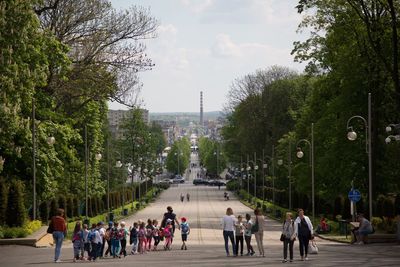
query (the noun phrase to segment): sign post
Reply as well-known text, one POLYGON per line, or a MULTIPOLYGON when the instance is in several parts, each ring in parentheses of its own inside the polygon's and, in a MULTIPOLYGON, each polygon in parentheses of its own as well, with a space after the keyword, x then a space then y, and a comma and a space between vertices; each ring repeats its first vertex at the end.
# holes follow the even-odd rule
POLYGON ((361 193, 356 189, 352 188, 348 194, 348 197, 351 202, 351 212, 353 219, 354 222, 355 220, 355 206, 356 202, 360 201, 361 197, 361 193))

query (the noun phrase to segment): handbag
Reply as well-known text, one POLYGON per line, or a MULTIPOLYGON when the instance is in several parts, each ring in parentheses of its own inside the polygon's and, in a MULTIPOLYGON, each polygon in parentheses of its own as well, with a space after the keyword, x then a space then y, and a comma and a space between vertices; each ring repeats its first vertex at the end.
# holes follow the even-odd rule
POLYGON ((318 254, 319 250, 317 246, 315 241, 314 240, 309 243, 308 253, 311 254, 318 254))
POLYGON ((283 241, 281 242, 285 241, 286 237, 284 234, 281 234, 280 239, 280 241, 283 241))
POLYGON ((256 216, 256 222, 253 226, 252 224, 251 231, 252 235, 253 234, 259 231, 259 228, 258 219, 256 216))
POLYGON ((55 231, 54 230, 53 222, 51 221, 47 229, 47 233, 51 234, 55 231))

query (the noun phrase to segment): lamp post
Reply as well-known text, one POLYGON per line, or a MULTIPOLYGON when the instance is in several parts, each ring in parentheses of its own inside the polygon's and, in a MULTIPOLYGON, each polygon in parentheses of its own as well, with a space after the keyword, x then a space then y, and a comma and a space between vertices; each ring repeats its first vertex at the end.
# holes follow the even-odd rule
POLYGON ((289 140, 288 155, 288 172, 289 194, 289 210, 293 209, 292 208, 292 196, 291 187, 292 183, 291 178, 291 167, 292 163, 291 154, 291 143, 289 140))
MULTIPOLYGON (((86 124, 84 129, 85 141, 85 217, 87 220, 88 216, 88 169, 89 153, 88 149, 87 130, 87 126, 86 124)), ((101 153, 96 153, 95 158, 97 161, 101 160, 102 156, 101 153)))
POLYGON ((311 172, 312 178, 311 176, 312 190, 312 216, 314 221, 315 219, 315 192, 314 188, 315 180, 314 167, 315 169, 314 162, 314 123, 312 123, 311 126, 311 143, 310 141, 306 139, 302 139, 298 141, 296 146, 297 148, 297 157, 301 159, 304 155, 304 153, 299 146, 301 142, 303 142, 309 145, 310 149, 310 158, 311 172))
MULTIPOLYGON (((36 220, 37 214, 37 202, 36 183, 37 183, 36 178, 36 151, 37 147, 36 142, 36 120, 35 115, 36 117, 35 108, 35 100, 36 99, 32 98, 32 157, 33 183, 33 204, 32 206, 33 210, 32 217, 33 215, 33 220, 36 220)), ((52 146, 55 142, 55 137, 51 136, 47 138, 47 143, 52 146)), ((1 158, 0 162, 2 167, 4 164, 5 159, 1 158)))
POLYGON ((392 139, 396 141, 400 141, 400 123, 398 124, 391 124, 386 127, 386 131, 388 134, 392 132, 393 130, 393 129, 397 131, 397 134, 393 135, 393 134, 388 135, 385 140, 385 141, 388 145, 390 143, 392 139))
POLYGON ((369 93, 368 96, 368 121, 363 117, 359 115, 356 115, 349 118, 347 122, 347 129, 348 131, 347 136, 348 140, 353 141, 357 139, 357 134, 354 130, 352 126, 350 126, 350 122, 354 119, 358 119, 362 120, 365 126, 365 132, 366 152, 368 155, 368 159, 369 193, 369 216, 371 220, 373 215, 372 202, 372 142, 371 137, 372 139, 371 130, 371 109, 372 111, 371 104, 371 93, 369 93))
MULTIPOLYGON (((258 169, 258 167, 256 161, 249 160, 248 159, 248 163, 252 163, 253 164, 254 176, 254 196, 256 199, 256 173, 258 169)), ((252 169, 249 164, 246 170, 250 171, 252 169)), ((249 180, 250 180, 248 177, 248 192, 250 196, 249 189, 250 189, 249 184, 249 180)), ((254 153, 255 160, 256 160, 256 153, 254 153)))
POLYGON ((174 155, 177 156, 178 166, 178 175, 180 175, 180 156, 181 156, 184 154, 178 150, 178 152, 175 152, 174 155))
POLYGON ((219 178, 220 173, 219 172, 219 157, 221 154, 221 153, 218 148, 217 146, 217 149, 214 153, 215 157, 216 155, 217 170, 217 177, 219 178))
POLYGON ((246 167, 247 175, 246 173, 247 183, 247 190, 248 196, 250 199, 250 194, 249 190, 250 192, 249 177, 249 172, 251 169, 251 167, 249 165, 249 156, 247 153, 247 163, 246 167))

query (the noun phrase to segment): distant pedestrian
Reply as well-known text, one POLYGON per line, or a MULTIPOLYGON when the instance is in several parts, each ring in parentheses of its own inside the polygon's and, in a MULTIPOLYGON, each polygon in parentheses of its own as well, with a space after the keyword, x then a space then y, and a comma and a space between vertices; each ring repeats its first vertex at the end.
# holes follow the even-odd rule
POLYGON ((256 224, 257 226, 254 232, 255 237, 256 241, 260 256, 265 257, 265 254, 263 244, 264 224, 264 216, 263 216, 258 208, 257 207, 254 211, 255 217, 254 227, 256 224))
POLYGON ((146 235, 145 222, 141 222, 139 226, 138 237, 139 241, 139 245, 138 250, 140 254, 141 254, 145 253, 146 247, 146 235))
POLYGON ((238 255, 239 251, 239 244, 240 246, 240 255, 243 256, 243 245, 244 241, 243 237, 244 231, 244 226, 242 221, 242 217, 240 214, 237 218, 237 222, 235 224, 235 238, 236 242, 235 245, 236 249, 235 254, 238 255))
POLYGON ((147 251, 150 251, 151 249, 151 245, 153 237, 153 233, 154 229, 153 224, 151 219, 149 219, 147 220, 146 231, 146 239, 147 251))
POLYGON ((246 221, 244 224, 245 230, 244 234, 244 238, 246 243, 247 249, 247 256, 253 256, 255 253, 253 248, 251 244, 251 240, 252 234, 251 229, 253 224, 251 220, 251 216, 250 214, 246 214, 246 221))
POLYGON ((170 250, 171 248, 173 234, 172 221, 169 219, 167 219, 165 229, 164 227, 164 232, 163 234, 165 239, 165 243, 164 248, 166 250, 170 250))
POLYGON ((153 250, 156 251, 157 249, 157 247, 160 241, 159 229, 158 225, 158 221, 154 219, 153 222, 153 236, 152 234, 154 241, 153 250))
POLYGON ((186 196, 188 203, 190 200, 190 194, 188 193, 187 192, 186 196))
POLYGON ((105 250, 104 256, 107 257, 109 253, 111 255, 112 255, 111 250, 112 245, 111 242, 111 230, 113 226, 113 222, 109 220, 108 227, 105 231, 105 239, 107 243, 107 247, 108 245, 106 252, 105 250))
POLYGON ((98 223, 98 227, 102 242, 98 257, 103 258, 105 245, 106 241, 105 235, 106 231, 104 227, 104 223, 102 221, 98 223))
POLYGON ((55 245, 55 254, 54 261, 57 263, 61 262, 60 257, 62 244, 65 237, 67 233, 66 222, 64 218, 64 210, 62 209, 58 209, 56 213, 56 216, 53 216, 49 225, 50 231, 48 231, 52 233, 55 245))
POLYGON ((72 238, 73 248, 74 257, 73 260, 75 262, 80 259, 80 253, 82 244, 81 239, 81 222, 79 221, 77 221, 75 225, 72 238))
POLYGON ((295 226, 295 235, 299 240, 299 248, 300 252, 301 260, 308 260, 308 250, 309 242, 313 237, 313 226, 309 217, 304 215, 304 210, 299 208, 298 212, 298 216, 294 222, 295 226))
POLYGON ((181 193, 180 198, 181 202, 183 202, 184 201, 184 197, 183 193, 181 193))
MULTIPOLYGON (((176 215, 173 211, 172 207, 170 206, 167 207, 167 211, 168 212, 164 213, 163 219, 161 223, 161 227, 164 228, 165 228, 166 224, 166 222, 169 218, 171 220, 172 232, 173 235, 175 231, 175 222, 177 225, 179 230, 180 228, 179 223, 176 217, 176 215)), ((172 239, 171 242, 173 241, 172 239)))
POLYGON ((181 231, 182 243, 181 250, 185 249, 186 251, 187 249, 187 248, 186 244, 188 236, 190 233, 190 228, 189 223, 188 223, 186 218, 182 216, 181 221, 180 227, 181 231))
POLYGON ((281 236, 283 237, 283 241, 281 240, 283 243, 283 261, 281 262, 286 263, 287 261, 287 251, 289 247, 290 261, 291 262, 293 262, 293 247, 295 239, 295 229, 294 222, 292 218, 292 213, 288 212, 286 214, 286 218, 283 224, 282 228, 282 232, 281 236))
POLYGON ((234 256, 238 256, 235 254, 236 250, 234 239, 235 224, 237 220, 233 214, 233 210, 231 208, 227 208, 226 213, 222 219, 223 236, 224 238, 226 254, 228 256, 230 256, 228 241, 230 240, 232 245, 232 249, 234 256))
POLYGON ((118 229, 119 224, 118 222, 114 222, 112 229, 110 234, 112 247, 111 250, 111 256, 112 254, 113 258, 120 257, 119 255, 121 246, 120 243, 120 238, 119 227, 118 229))
POLYGON ((138 242, 139 244, 138 235, 138 223, 136 222, 134 222, 133 227, 130 228, 130 244, 132 245, 131 254, 135 255, 138 251, 138 242))
POLYGON ((119 254, 119 255, 123 255, 125 258, 127 255, 126 249, 127 241, 128 231, 125 227, 126 224, 123 220, 120 224, 119 235, 120 236, 121 250, 119 254))
POLYGON ((82 242, 81 253, 82 260, 90 259, 91 244, 89 238, 89 233, 88 226, 87 224, 83 224, 83 228, 81 231, 81 238, 82 242), (87 256, 85 258, 85 252, 87 256))

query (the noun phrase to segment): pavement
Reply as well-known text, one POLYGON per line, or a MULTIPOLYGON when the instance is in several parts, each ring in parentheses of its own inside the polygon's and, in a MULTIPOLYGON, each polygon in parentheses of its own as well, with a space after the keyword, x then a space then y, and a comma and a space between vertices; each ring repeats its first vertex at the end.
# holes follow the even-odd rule
MULTIPOLYGON (((179 219, 183 216, 187 218, 191 228, 191 232, 187 245, 189 250, 180 250, 180 239, 178 230, 171 251, 163 251, 151 252, 141 255, 130 255, 125 258, 119 259, 106 258, 93 262, 86 262, 72 263, 73 252, 71 243, 64 243, 62 251, 62 261, 61 266, 73 266, 85 264, 92 266, 160 266, 164 267, 169 265, 180 266, 275 266, 282 265, 282 244, 279 240, 280 235, 281 223, 266 218, 266 231, 264 235, 264 245, 266 253, 265 257, 248 256, 226 257, 220 222, 222 217, 225 213, 227 207, 231 207, 236 215, 249 213, 254 214, 251 210, 232 196, 229 201, 225 201, 223 196, 224 188, 219 191, 217 187, 199 186, 193 186, 192 181, 199 169, 192 169, 186 176, 186 183, 174 186, 163 192, 155 202, 125 220, 129 227, 136 220, 158 219, 160 223, 167 206, 172 206, 179 219), (180 193, 192 195, 189 201, 180 202, 180 193)), ((309 255, 310 260, 306 262, 300 261, 297 241, 294 248, 295 262, 286 264, 298 266, 351 266, 355 265, 370 266, 400 266, 400 246, 391 244, 353 245, 343 244, 324 240, 316 238, 319 249, 319 255, 309 255)), ((36 248, 20 246, 1 246, 0 251, 0 266, 14 267, 19 266, 50 266, 57 265, 52 260, 54 256, 54 248, 36 248)), ((192 155, 191 162, 198 162, 197 155, 192 155)), ((253 237, 252 243, 257 252, 255 241, 253 237)))

